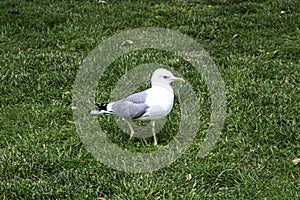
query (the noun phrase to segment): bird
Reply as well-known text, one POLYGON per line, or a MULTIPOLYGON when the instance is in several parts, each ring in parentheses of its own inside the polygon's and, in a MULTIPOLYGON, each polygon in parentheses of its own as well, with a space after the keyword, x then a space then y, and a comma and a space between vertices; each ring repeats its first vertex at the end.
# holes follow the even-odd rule
POLYGON ((151 79, 151 87, 143 91, 129 95, 123 99, 118 100, 108 103, 96 103, 97 110, 92 110, 89 114, 96 115, 106 114, 111 115, 116 115, 120 117, 127 122, 130 129, 130 140, 133 138, 135 133, 129 121, 136 120, 140 120, 144 121, 149 120, 152 127, 152 132, 154 140, 154 146, 157 146, 157 142, 155 130, 155 123, 156 121, 165 117, 169 114, 172 109, 174 101, 174 93, 173 89, 171 85, 172 82, 184 82, 186 81, 182 78, 174 76, 169 70, 162 68, 157 68, 153 73, 151 79))

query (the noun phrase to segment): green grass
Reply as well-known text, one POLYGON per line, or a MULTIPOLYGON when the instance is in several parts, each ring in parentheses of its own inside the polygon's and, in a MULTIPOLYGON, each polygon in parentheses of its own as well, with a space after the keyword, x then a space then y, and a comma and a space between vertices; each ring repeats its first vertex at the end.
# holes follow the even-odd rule
MULTIPOLYGON (((96 199, 102 197, 109 199, 260 199, 297 199, 300 195, 300 165, 294 165, 292 160, 300 155, 300 28, 300 3, 296 0, 242 1, 238 0, 188 1, 117 1, 109 0, 107 4, 100 4, 95 0, 80 1, 74 0, 68 1, 2 0, 0 4, 0 182, 0 199, 96 199), (133 174, 116 171, 95 160, 82 143, 76 131, 71 107, 72 101, 72 89, 76 74, 82 62, 89 52, 104 40, 122 31, 145 26, 170 28, 192 37, 208 51, 217 65, 226 85, 227 105, 227 116, 224 129, 213 151, 205 158, 201 159, 196 157, 202 142, 210 115, 210 101, 205 84, 193 71, 189 64, 165 52, 146 51, 136 52, 123 57, 114 63, 102 77, 97 100, 108 100, 115 83, 127 70, 149 61, 167 64, 180 72, 193 86, 198 96, 201 109, 201 119, 197 136, 189 150, 180 158, 168 167, 149 173, 133 174), (233 34, 238 34, 238 38, 232 38, 233 34), (288 75, 288 83, 284 82, 288 75), (107 76, 113 71, 113 76, 107 76)), ((128 135, 124 134, 114 124, 104 127, 113 141, 133 151, 152 151, 152 138, 141 140, 128 141, 128 135)), ((157 135, 159 142, 166 144, 173 138, 163 131, 157 135)), ((169 131, 178 125, 169 121, 164 129, 169 131)), ((178 106, 168 118, 178 119, 178 106)), ((111 121, 113 119, 104 117, 98 121, 111 121)))

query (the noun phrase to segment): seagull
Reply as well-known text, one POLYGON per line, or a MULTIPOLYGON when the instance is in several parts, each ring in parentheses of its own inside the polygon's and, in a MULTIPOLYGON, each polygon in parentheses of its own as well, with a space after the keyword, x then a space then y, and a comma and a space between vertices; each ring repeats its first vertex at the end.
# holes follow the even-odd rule
POLYGON ((129 121, 136 120, 143 120, 141 121, 149 120, 152 127, 152 132, 154 140, 154 146, 156 146, 157 142, 155 130, 155 121, 163 118, 169 114, 173 106, 174 98, 174 94, 173 89, 170 84, 175 81, 176 82, 185 82, 184 78, 175 77, 170 71, 163 68, 158 68, 153 72, 151 79, 151 88, 128 96, 126 98, 108 103, 96 103, 98 110, 92 110, 90 114, 96 115, 103 114, 116 115, 120 117, 128 123, 131 132, 130 135, 130 139, 132 139, 135 133, 129 121))

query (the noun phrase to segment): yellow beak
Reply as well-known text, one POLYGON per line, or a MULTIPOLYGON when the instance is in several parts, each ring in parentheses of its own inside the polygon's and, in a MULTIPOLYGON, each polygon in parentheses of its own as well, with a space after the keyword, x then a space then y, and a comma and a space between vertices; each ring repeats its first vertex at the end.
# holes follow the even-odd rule
POLYGON ((182 78, 176 77, 175 76, 174 81, 179 82, 184 82, 186 81, 182 78))

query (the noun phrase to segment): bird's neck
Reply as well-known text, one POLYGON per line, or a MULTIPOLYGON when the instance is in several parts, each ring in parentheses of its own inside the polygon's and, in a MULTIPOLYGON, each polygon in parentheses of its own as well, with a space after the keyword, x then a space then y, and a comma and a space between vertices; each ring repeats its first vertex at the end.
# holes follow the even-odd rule
POLYGON ((169 83, 154 82, 152 84, 152 88, 156 88, 160 90, 166 90, 164 91, 169 92, 173 94, 173 92, 174 94, 173 89, 169 83))

